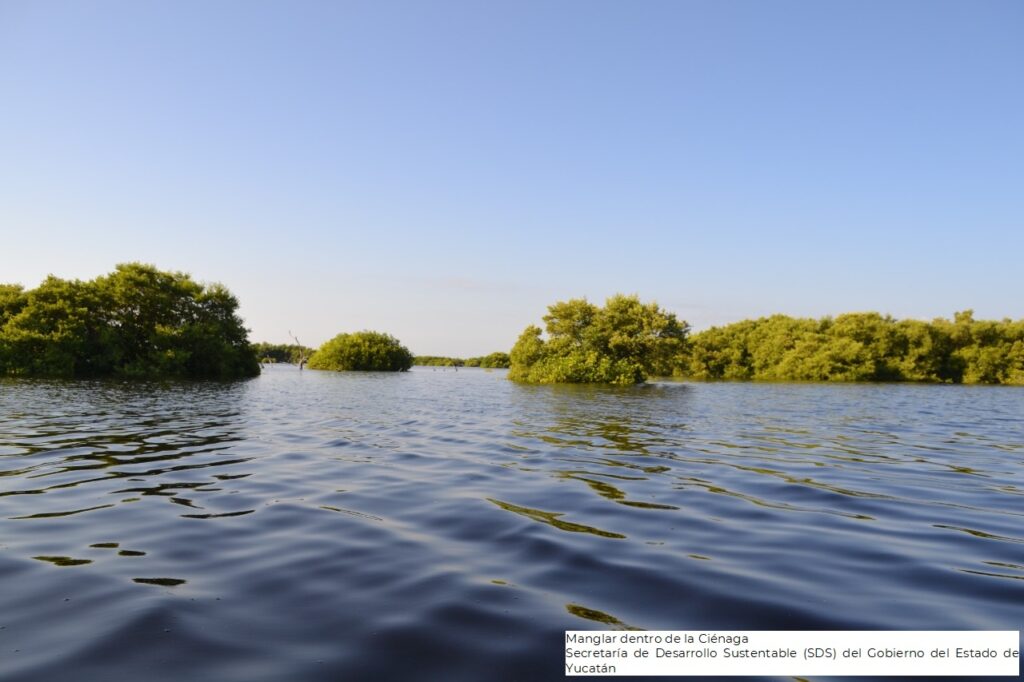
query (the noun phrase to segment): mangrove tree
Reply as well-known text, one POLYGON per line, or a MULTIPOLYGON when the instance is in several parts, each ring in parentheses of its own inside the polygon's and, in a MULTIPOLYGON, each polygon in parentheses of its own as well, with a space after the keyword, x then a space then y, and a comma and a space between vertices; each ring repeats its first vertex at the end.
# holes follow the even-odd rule
POLYGON ((150 377, 233 378, 258 375, 258 363, 238 313, 238 301, 222 284, 199 284, 183 273, 161 271, 151 265, 130 263, 118 265, 113 273, 88 281, 66 280, 51 275, 34 289, 26 290, 18 285, 0 285, 0 374, 30 376, 69 377, 112 375, 150 377))
POLYGON ((327 341, 313 354, 308 363, 310 369, 341 371, 406 371, 413 365, 413 354, 395 338, 388 334, 371 331, 361 331, 353 333, 342 333, 327 341))
POLYGON ((527 383, 591 383, 632 384, 644 382, 649 375, 670 373, 682 352, 689 326, 673 314, 663 310, 655 303, 642 303, 638 297, 618 294, 608 299, 604 307, 599 307, 582 298, 552 304, 544 318, 545 330, 531 324, 520 336, 510 354, 510 379, 527 383))

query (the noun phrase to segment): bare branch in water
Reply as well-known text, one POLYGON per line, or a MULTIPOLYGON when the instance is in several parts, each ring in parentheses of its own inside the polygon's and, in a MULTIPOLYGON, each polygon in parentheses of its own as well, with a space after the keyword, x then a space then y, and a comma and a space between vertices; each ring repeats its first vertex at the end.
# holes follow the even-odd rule
POLYGON ((308 359, 305 354, 304 348, 296 336, 292 334, 290 330, 288 332, 289 335, 294 341, 299 350, 299 361, 298 363, 300 372, 302 370, 308 359))

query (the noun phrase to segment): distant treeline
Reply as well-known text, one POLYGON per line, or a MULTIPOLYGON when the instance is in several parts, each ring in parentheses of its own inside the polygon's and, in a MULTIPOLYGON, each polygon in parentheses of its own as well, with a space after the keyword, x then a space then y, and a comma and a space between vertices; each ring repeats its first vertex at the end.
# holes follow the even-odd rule
POLYGON ((876 313, 852 313, 815 320, 778 315, 712 328, 691 336, 674 372, 695 379, 813 381, 893 381, 1002 384, 1024 384, 1024 320, 975 321, 972 310, 956 313, 952 321, 940 318, 930 322, 896 319, 876 313))
POLYGON ((495 352, 485 356, 467 358, 464 362, 466 367, 497 368, 509 368, 510 364, 510 358, 508 353, 502 352, 495 352))
POLYGON ((549 305, 543 328, 532 324, 523 331, 512 350, 509 379, 526 383, 641 383, 651 376, 674 375, 697 380, 736 380, 873 382, 890 381, 946 383, 1024 384, 1024 320, 976 321, 971 310, 955 313, 953 320, 900 320, 874 312, 845 314, 821 319, 798 318, 781 315, 742 321, 691 335, 689 325, 653 303, 642 303, 637 296, 611 296, 602 307, 580 298, 549 305))
POLYGON ((440 356, 422 356, 416 355, 412 364, 420 366, 431 366, 454 367, 459 367, 464 366, 465 361, 459 358, 440 356))
POLYGON ((296 344, 274 344, 261 342, 252 344, 258 359, 263 363, 287 363, 298 364, 302 358, 308 359, 313 353, 315 349, 296 344))
POLYGON ((500 352, 495 352, 485 356, 473 357, 465 359, 441 356, 415 356, 413 365, 428 366, 457 367, 508 368, 510 363, 508 353, 500 352))
POLYGON ((686 322, 636 296, 613 295, 602 308, 581 298, 552 304, 543 318, 544 329, 530 324, 509 352, 468 358, 414 356, 391 335, 367 331, 339 335, 316 351, 298 344, 250 344, 238 313, 238 300, 220 284, 200 285, 185 273, 161 271, 148 264, 119 264, 114 272, 89 281, 66 280, 51 276, 34 289, 0 283, 0 376, 143 376, 235 378, 259 374, 259 361, 295 363, 308 358, 310 369, 406 371, 411 364, 453 367, 510 368, 509 379, 527 383, 641 383, 651 376, 671 374, 697 380, 840 381, 892 381, 1024 385, 1024 320, 976 321, 971 310, 931 321, 899 320, 873 312, 812 319, 776 315, 727 325, 692 334, 686 322))
POLYGON ((114 272, 88 281, 66 280, 50 276, 36 288, 28 290, 19 285, 0 285, 0 375, 70 377, 107 375, 153 377, 237 378, 257 375, 260 369, 241 320, 236 313, 239 301, 220 284, 201 285, 182 272, 163 272, 150 265, 132 263, 119 265, 114 272))

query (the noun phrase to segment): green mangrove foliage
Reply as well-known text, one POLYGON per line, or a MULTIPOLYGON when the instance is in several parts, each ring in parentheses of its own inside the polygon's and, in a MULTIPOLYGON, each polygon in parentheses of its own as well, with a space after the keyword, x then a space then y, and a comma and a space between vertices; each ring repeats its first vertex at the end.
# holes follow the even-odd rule
POLYGON ((50 276, 35 289, 27 290, 18 285, 0 285, 0 375, 67 377, 112 375, 211 378, 234 378, 258 375, 259 366, 237 310, 239 301, 221 284, 201 285, 182 272, 163 272, 150 265, 131 263, 118 265, 113 273, 88 281, 66 280, 50 276))
POLYGON ((274 344, 261 342, 252 344, 256 355, 262 363, 287 363, 298 364, 302 358, 309 358, 313 352, 312 348, 296 344, 274 344))
POLYGON ((460 367, 509 368, 509 353, 495 352, 486 356, 472 357, 464 359, 452 357, 438 356, 415 356, 413 364, 420 366, 460 367))
POLYGON ((391 335, 372 331, 363 331, 352 333, 343 333, 324 343, 309 359, 308 368, 315 369, 342 371, 406 371, 413 365, 413 354, 391 335))
POLYGON ((696 379, 777 380, 810 381, 894 381, 1011 384, 1024 384, 1024 320, 979 321, 970 310, 956 313, 952 321, 940 318, 930 322, 894 319, 874 312, 846 314, 819 320, 778 315, 716 327, 693 335, 678 373, 696 379))
POLYGON ((510 364, 510 357, 508 353, 500 352, 495 352, 485 356, 467 358, 464 362, 465 366, 469 367, 492 368, 509 368, 510 364))
POLYGON ((619 294, 608 299, 603 309, 582 298, 552 304, 543 318, 548 339, 543 339, 541 328, 530 325, 520 336, 510 354, 510 379, 528 383, 594 383, 633 384, 643 382, 649 375, 671 373, 684 349, 688 325, 662 309, 655 303, 641 303, 638 297, 619 294))
POLYGON ((464 361, 458 358, 439 356, 418 356, 413 357, 413 365, 422 366, 460 367, 464 365, 464 361))

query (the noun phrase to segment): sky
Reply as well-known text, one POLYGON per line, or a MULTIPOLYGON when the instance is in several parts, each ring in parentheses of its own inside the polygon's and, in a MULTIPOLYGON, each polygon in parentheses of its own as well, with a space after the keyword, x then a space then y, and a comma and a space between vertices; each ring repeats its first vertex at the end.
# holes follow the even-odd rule
POLYGON ((582 296, 599 303, 617 291, 656 301, 698 329, 778 312, 809 317, 868 310, 927 320, 972 307, 979 318, 1024 318, 1024 3, 1015 1, 739 0, 295 1, 0 0, 0 281, 35 286, 47 275, 91 280, 121 262, 140 261, 227 285, 254 340, 316 345, 341 332, 369 329, 393 333, 416 354, 468 356, 504 350, 555 301, 582 296))

